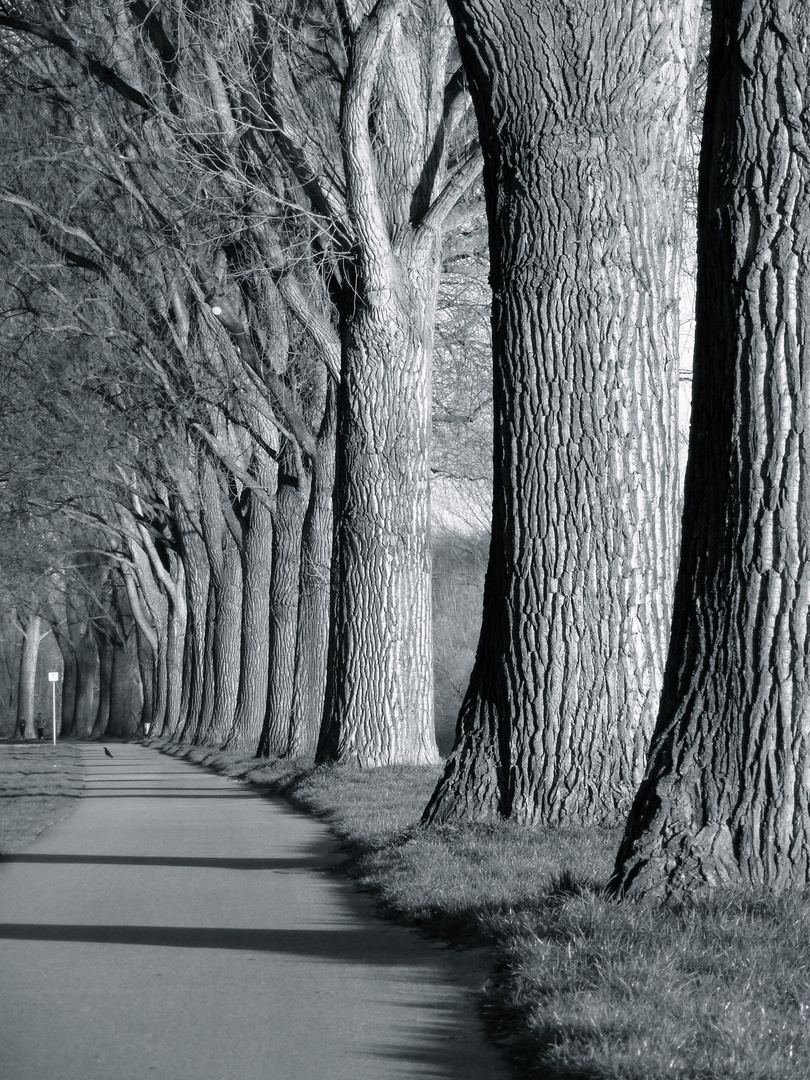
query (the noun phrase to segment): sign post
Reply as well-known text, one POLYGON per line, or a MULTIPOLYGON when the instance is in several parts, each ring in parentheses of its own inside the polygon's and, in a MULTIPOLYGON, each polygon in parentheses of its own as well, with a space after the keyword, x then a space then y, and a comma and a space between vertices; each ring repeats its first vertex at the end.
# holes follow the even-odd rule
POLYGON ((59 672, 49 672, 48 677, 49 681, 52 685, 52 693, 53 709, 52 713, 53 721, 53 745, 56 746, 56 685, 59 679, 59 672))

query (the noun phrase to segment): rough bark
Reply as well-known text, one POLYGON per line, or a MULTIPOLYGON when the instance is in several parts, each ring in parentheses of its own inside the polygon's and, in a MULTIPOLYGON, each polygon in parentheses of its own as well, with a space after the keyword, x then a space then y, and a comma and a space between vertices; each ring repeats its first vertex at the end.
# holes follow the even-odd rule
POLYGON ((205 457, 201 471, 201 520, 210 569, 211 595, 209 599, 208 630, 211 637, 210 674, 213 699, 210 720, 198 733, 196 741, 211 745, 222 744, 231 732, 237 703, 239 685, 242 596, 242 574, 239 548, 226 523, 223 497, 214 462, 205 457))
POLYGON ((58 624, 52 623, 53 630, 62 656, 62 681, 60 715, 58 727, 60 737, 64 738, 72 734, 75 714, 76 688, 76 663, 70 639, 58 624))
POLYGON ((693 0, 641 0, 563 5, 553 0, 451 0, 452 11, 478 117, 483 151, 491 262, 495 424, 493 526, 478 653, 458 721, 455 747, 425 815, 428 821, 508 817, 527 822, 615 822, 625 813, 641 776, 663 676, 676 549, 678 320, 677 279, 681 241, 680 161, 686 129, 686 90, 697 32, 698 6, 693 0))
POLYGON ((41 636, 42 618, 37 614, 32 614, 25 618, 21 617, 23 636, 23 642, 20 658, 17 705, 17 731, 22 724, 24 738, 31 739, 35 737, 34 723, 35 713, 36 679, 37 661, 41 636))
POLYGON ((128 738, 134 735, 142 720, 144 693, 138 659, 137 632, 133 619, 122 619, 120 639, 114 643, 110 680, 110 716, 106 732, 108 736, 128 738))
POLYGON ((152 734, 153 713, 155 694, 154 682, 155 666, 154 653, 149 638, 143 629, 141 623, 136 620, 136 632, 138 661, 142 691, 142 705, 140 717, 140 726, 144 731, 148 730, 152 734))
POLYGON ((255 752, 259 746, 265 718, 269 672, 268 659, 270 648, 271 603, 270 597, 273 562, 274 527, 272 505, 277 484, 278 465, 261 447, 256 446, 250 473, 260 492, 250 491, 243 521, 242 570, 244 583, 243 590, 240 679, 237 706, 232 730, 227 741, 229 747, 255 752))
POLYGON ((182 694, 177 729, 174 736, 180 741, 193 741, 201 722, 203 706, 203 689, 205 665, 206 622, 210 580, 210 571, 197 507, 192 496, 192 488, 181 487, 181 497, 177 500, 174 511, 180 549, 186 573, 186 596, 188 620, 183 668, 182 694))
POLYGON ((436 762, 439 758, 433 731, 429 516, 430 371, 441 228, 425 213, 440 177, 431 171, 442 113, 449 31, 442 8, 431 2, 403 6, 394 1, 380 4, 366 18, 360 5, 346 4, 356 16, 341 104, 341 130, 349 212, 357 242, 356 259, 342 309, 342 377, 338 402, 335 498, 333 589, 327 697, 318 754, 320 760, 350 761, 365 765, 436 762), (374 150, 368 128, 374 122, 374 150))
POLYGON ((71 735, 77 738, 88 738, 92 733, 96 718, 98 706, 99 682, 99 653, 97 641, 89 619, 76 612, 69 616, 68 627, 75 661, 76 681, 75 708, 71 735))
POLYGON ((269 611, 270 621, 268 672, 268 688, 265 717, 258 748, 259 756, 284 756, 288 750, 294 681, 298 619, 302 529, 309 497, 309 479, 293 476, 294 462, 292 450, 288 447, 283 454, 279 476, 279 484, 273 514, 272 549, 272 568, 269 611))
POLYGON ((313 469, 310 497, 302 530, 297 639, 295 653, 295 681, 287 753, 289 757, 315 753, 322 720, 326 685, 327 655, 329 634, 330 576, 333 524, 332 502, 334 479, 336 403, 336 388, 330 379, 327 389, 323 418, 318 437, 318 457, 313 469))
POLYGON ((107 730, 110 722, 111 690, 113 667, 115 647, 113 641, 105 634, 98 634, 97 643, 99 661, 98 678, 98 699, 95 719, 91 734, 91 738, 101 738, 107 730))
POLYGON ((616 889, 660 897, 689 894, 720 885, 772 890, 805 886, 810 878, 810 747, 807 718, 810 713, 810 574, 805 554, 810 538, 808 455, 810 350, 807 339, 810 298, 810 9, 804 0, 716 0, 714 11, 699 189, 697 319, 691 438, 686 478, 682 551, 664 693, 646 774, 633 806, 616 864, 616 889))
POLYGON ((188 619, 185 566, 183 560, 176 552, 170 551, 167 575, 171 582, 170 605, 168 615, 166 652, 167 694, 166 714, 162 735, 169 737, 174 736, 180 725, 183 700, 183 667, 188 619))

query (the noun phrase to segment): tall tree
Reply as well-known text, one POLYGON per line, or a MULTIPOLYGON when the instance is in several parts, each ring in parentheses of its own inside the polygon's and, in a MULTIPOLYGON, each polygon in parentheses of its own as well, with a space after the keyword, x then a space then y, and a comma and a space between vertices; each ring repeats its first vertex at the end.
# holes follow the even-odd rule
POLYGON ((644 753, 653 728, 667 645, 676 538, 678 315, 677 280, 681 246, 681 157, 686 131, 686 92, 699 23, 697 0, 594 0, 576 6, 554 0, 450 0, 478 119, 490 233, 495 422, 493 529, 477 658, 458 721, 456 744, 425 815, 431 821, 503 816, 531 822, 610 822, 625 813, 643 771, 644 753))
POLYGON ((635 800, 617 861, 616 889, 655 896, 690 893, 721 884, 777 890, 805 886, 810 878, 810 741, 806 719, 810 710, 810 588, 806 552, 810 538, 808 454, 810 347, 807 336, 810 308, 810 9, 804 0, 715 0, 699 186, 697 322, 691 438, 686 478, 682 550, 664 692, 645 777, 635 800))

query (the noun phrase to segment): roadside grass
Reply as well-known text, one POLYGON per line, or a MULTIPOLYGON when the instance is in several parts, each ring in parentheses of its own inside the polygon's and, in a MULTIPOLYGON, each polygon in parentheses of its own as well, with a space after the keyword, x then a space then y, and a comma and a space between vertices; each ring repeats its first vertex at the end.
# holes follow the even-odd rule
POLYGON ((0 743, 0 857, 18 850, 34 840, 43 830, 69 813, 83 788, 80 748, 74 744, 59 743, 55 748, 50 742, 0 743))
POLYGON ((412 768, 370 769, 314 767, 311 761, 264 761, 225 752, 163 745, 162 749, 263 788, 322 818, 335 831, 347 856, 347 870, 360 887, 373 893, 388 915, 442 938, 455 947, 487 946, 494 968, 481 1002, 492 1036, 504 1046, 520 1079, 545 1080, 806 1080, 810 1055, 810 896, 775 898, 721 892, 679 910, 608 898, 604 893, 619 839, 618 830, 521 828, 510 824, 421 828, 417 821, 438 777, 438 769, 412 768))

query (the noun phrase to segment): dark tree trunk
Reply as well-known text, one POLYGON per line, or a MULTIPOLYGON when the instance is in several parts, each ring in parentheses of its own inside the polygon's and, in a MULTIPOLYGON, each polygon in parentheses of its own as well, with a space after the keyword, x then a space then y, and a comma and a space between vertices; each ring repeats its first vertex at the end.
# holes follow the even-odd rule
POLYGON ((98 707, 99 681, 99 653, 97 641, 88 618, 73 618, 68 621, 76 668, 76 689, 74 723, 72 735, 78 738, 89 738, 93 731, 98 707))
POLYGON ((130 619, 122 619, 120 634, 122 639, 114 644, 110 680, 110 718, 106 733, 108 736, 128 738, 134 735, 142 721, 143 713, 144 691, 138 659, 138 635, 134 622, 130 619))
POLYGON ((810 878, 810 737, 806 718, 810 715, 810 583, 806 553, 810 540, 808 453, 810 361, 807 328, 810 318, 810 7, 804 0, 715 0, 699 191, 697 319, 691 438, 686 480, 682 551, 664 693, 646 775, 635 800, 617 862, 616 889, 660 897, 727 885, 773 890, 805 886, 810 878))
POLYGON ((152 732, 154 697, 154 674, 155 668, 154 653, 148 639, 141 626, 137 623, 137 651, 142 691, 142 706, 140 724, 144 731, 152 732))
POLYGON ((495 424, 493 524, 481 634, 471 681, 459 716, 455 747, 425 815, 431 821, 509 817, 529 823, 615 823, 626 811, 641 776, 663 676, 676 550, 678 321, 677 282, 681 243, 681 158, 686 129, 686 92, 699 21, 696 0, 641 0, 620 4, 605 0, 562 7, 551 0, 450 0, 477 114, 483 150, 491 261, 495 424))
POLYGON ((101 633, 97 638, 97 644, 99 661, 98 688, 98 701, 95 720, 91 734, 93 738, 99 738, 103 736, 109 727, 110 719, 112 674, 115 648, 112 639, 101 633))
POLYGON ((76 692, 76 660, 70 640, 61 630, 53 630, 62 655, 63 665, 63 677, 61 699, 61 718, 59 726, 59 735, 63 738, 69 737, 73 732, 75 714, 76 692))

